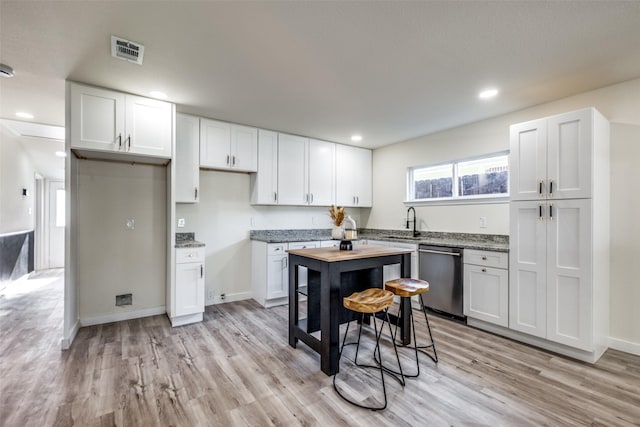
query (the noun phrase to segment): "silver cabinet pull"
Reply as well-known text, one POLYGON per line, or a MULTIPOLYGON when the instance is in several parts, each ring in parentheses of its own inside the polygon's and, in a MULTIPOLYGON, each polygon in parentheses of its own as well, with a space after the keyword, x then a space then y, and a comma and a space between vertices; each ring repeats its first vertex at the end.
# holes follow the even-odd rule
POLYGON ((203 278, 203 266, 201 263, 200 270, 201 278, 203 278))
POLYGON ((122 136, 121 132, 118 136, 118 149, 121 149, 122 145, 122 136))
POLYGON ((542 197, 543 195, 543 190, 544 182, 542 179, 539 183, 539 196, 542 197))
POLYGON ((230 157, 228 154, 226 157, 226 164, 229 165, 230 163, 230 157))
POLYGON ((481 270, 484 274, 485 273, 487 272, 486 268, 482 268, 481 270))
POLYGON ((235 166, 236 164, 236 157, 234 154, 232 157, 232 166, 235 166))
POLYGON ((549 196, 553 196, 553 182, 551 179, 549 182, 549 196))
POLYGON ((542 220, 543 218, 543 208, 542 204, 539 204, 539 220, 542 220))
POLYGON ((482 256, 482 260, 485 260, 486 262, 487 258, 486 256, 482 256))
POLYGON ((197 199, 198 197, 198 189, 196 186, 194 194, 194 199, 197 199))
POLYGON ((549 204, 549 220, 553 220, 553 205, 551 204, 549 204))
POLYGON ((312 205, 313 201, 313 193, 310 193, 310 202, 312 205))
POLYGON ((275 192, 273 193, 274 197, 274 203, 277 202, 277 192, 275 192))
POLYGON ((131 135, 129 134, 127 138, 128 146, 127 151, 130 151, 131 147, 131 135))

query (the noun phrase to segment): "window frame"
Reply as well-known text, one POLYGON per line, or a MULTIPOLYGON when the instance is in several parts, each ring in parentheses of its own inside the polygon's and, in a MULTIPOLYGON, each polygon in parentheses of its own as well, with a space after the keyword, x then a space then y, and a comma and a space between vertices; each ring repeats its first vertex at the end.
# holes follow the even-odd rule
POLYGON ((466 162, 505 156, 507 157, 507 164, 509 164, 509 150, 494 152, 477 156, 456 159, 454 160, 423 165, 411 166, 407 168, 407 173, 406 198, 404 202, 406 206, 446 205, 465 204, 508 203, 509 199, 510 185, 510 177, 507 181, 507 192, 498 195, 494 194, 468 195, 459 196, 459 164, 466 162), (414 171, 421 169, 442 166, 451 164, 452 170, 452 196, 426 199, 414 199, 415 189, 414 171))

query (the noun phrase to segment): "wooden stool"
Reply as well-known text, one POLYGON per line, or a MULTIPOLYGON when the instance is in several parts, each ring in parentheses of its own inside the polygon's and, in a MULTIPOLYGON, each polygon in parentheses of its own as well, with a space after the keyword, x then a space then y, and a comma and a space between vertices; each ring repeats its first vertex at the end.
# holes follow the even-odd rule
MULTIPOLYGON (((346 338, 349 330, 350 320, 347 324, 338 360, 338 370, 345 345, 357 344, 354 364, 359 367, 379 369, 381 377, 384 399, 384 405, 375 407, 363 405, 345 396, 336 383, 336 378, 339 371, 333 376, 333 384, 334 388, 340 397, 352 404, 359 407, 372 410, 382 410, 386 408, 387 404, 387 396, 384 375, 385 371, 398 381, 404 387, 404 379, 397 349, 389 321, 388 312, 388 308, 393 302, 393 294, 389 291, 378 288, 371 288, 363 291, 354 293, 348 297, 343 298, 343 303, 344 307, 354 312, 360 313, 360 325, 357 342, 346 343, 346 338), (364 316, 380 312, 384 312, 384 319, 389 326, 389 331, 393 345, 398 365, 400 378, 394 375, 393 371, 384 367, 382 363, 375 365, 358 364, 358 354, 362 332, 362 327, 365 322, 364 316)), ((377 351, 377 360, 381 360, 380 347, 380 339, 385 321, 378 332, 376 320, 375 316, 371 316, 373 320, 376 340, 376 345, 374 351, 374 359, 377 351)))
MULTIPOLYGON (((386 282, 385 289, 402 298, 409 298, 429 292, 429 283, 423 280, 407 278, 400 278, 386 282)), ((411 320, 411 326, 413 333, 413 346, 407 346, 415 350, 415 355, 417 370, 416 374, 404 374, 405 377, 415 377, 419 376, 420 372, 418 354, 418 349, 424 349, 433 348, 433 355, 425 351, 422 351, 437 364, 438 359, 435 345, 427 316, 426 310, 423 304, 421 296, 420 301, 421 309, 424 315, 430 339, 430 344, 418 347, 416 338, 414 318, 411 310, 407 313, 399 313, 398 318, 398 322, 402 316, 409 315, 411 320)), ((396 323, 396 334, 398 325, 396 323)), ((395 341, 395 332, 394 339, 395 341)))

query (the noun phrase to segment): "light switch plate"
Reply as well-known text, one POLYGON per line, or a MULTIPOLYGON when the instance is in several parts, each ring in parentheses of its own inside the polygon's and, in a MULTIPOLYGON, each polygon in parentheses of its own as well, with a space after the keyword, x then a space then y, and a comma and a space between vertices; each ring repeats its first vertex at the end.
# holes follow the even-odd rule
POLYGON ((482 228, 487 228, 488 224, 487 218, 485 217, 480 217, 479 220, 479 227, 482 228))
POLYGON ((185 219, 183 218, 179 218, 178 221, 177 227, 180 228, 186 227, 185 226, 185 219))
POLYGON ((125 224, 127 229, 130 230, 134 230, 135 228, 135 220, 134 218, 130 218, 126 220, 126 224, 125 224))

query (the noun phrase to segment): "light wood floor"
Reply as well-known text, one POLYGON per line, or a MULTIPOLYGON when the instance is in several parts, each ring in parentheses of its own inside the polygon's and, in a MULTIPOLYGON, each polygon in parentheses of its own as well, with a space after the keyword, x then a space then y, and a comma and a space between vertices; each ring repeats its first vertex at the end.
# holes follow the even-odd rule
MULTIPOLYGON (((302 343, 295 350, 287 345, 287 307, 263 309, 251 300, 208 307, 202 323, 172 329, 165 315, 80 329, 70 351, 60 352, 62 321, 62 271, 36 278, 43 284, 27 294, 15 293, 10 287, 0 292, 0 426, 138 425, 159 426, 305 425, 420 426, 470 425, 505 426, 640 425, 640 357, 610 350, 595 366, 578 362, 431 316, 440 361, 437 366, 424 357, 421 363, 422 375, 417 379, 409 380, 403 390, 395 381, 388 381, 389 403, 387 411, 375 412, 358 409, 341 400, 333 390, 331 380, 319 370, 319 357, 302 343)), ((356 375, 344 365, 343 372, 354 385, 348 389, 357 394, 376 381, 374 374, 356 375)))

